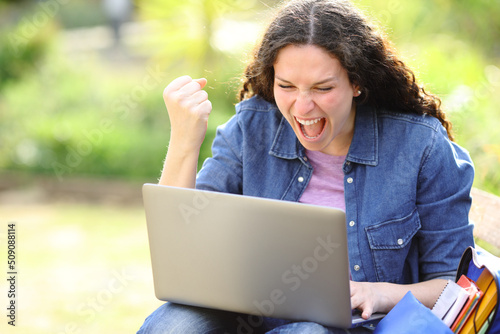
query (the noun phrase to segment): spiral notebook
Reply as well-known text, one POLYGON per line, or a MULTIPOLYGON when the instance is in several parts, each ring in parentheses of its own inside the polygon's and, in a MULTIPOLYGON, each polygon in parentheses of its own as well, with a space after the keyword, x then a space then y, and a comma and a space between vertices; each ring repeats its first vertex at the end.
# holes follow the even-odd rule
POLYGON ((467 301, 469 297, 469 293, 463 288, 458 284, 450 280, 449 279, 446 285, 431 311, 439 318, 449 327, 451 327, 460 312, 467 301))

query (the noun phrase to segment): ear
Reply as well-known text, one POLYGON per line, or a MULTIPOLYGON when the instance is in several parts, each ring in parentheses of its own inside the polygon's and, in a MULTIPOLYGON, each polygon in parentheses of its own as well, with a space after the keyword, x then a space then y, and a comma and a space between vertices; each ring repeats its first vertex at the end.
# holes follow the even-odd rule
POLYGON ((361 95, 362 93, 362 91, 359 85, 354 84, 352 85, 353 89, 353 97, 357 97, 361 95))

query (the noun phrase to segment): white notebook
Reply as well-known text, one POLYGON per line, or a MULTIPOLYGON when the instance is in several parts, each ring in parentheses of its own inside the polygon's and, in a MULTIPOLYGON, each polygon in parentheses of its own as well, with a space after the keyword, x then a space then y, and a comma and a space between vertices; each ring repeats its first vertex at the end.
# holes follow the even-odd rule
POLYGON ((466 290, 456 283, 450 280, 448 280, 447 284, 441 293, 438 299, 432 309, 432 312, 438 317, 446 324, 450 327, 466 302, 469 295, 466 290))

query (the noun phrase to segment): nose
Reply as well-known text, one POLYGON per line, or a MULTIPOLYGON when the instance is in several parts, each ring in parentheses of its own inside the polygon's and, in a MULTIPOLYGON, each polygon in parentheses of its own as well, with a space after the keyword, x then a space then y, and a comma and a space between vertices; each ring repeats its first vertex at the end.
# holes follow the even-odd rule
POLYGON ((295 108, 298 114, 301 115, 306 115, 311 111, 314 109, 314 102, 312 98, 310 93, 306 92, 299 92, 295 102, 295 108))

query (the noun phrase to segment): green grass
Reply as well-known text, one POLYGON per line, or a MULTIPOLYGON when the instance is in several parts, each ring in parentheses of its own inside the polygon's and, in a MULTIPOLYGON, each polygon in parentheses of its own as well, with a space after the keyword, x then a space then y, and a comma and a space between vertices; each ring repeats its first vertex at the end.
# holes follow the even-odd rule
MULTIPOLYGON (((144 213, 142 207, 112 207, 78 204, 55 204, 51 205, 24 205, 0 206, 2 212, 0 230, 2 260, 6 259, 5 241, 8 223, 15 222, 17 231, 18 310, 16 327, 14 332, 5 319, 0 322, 0 333, 35 333, 129 333, 137 331, 147 316, 162 303, 155 298, 154 294, 144 213)), ((6 289, 2 288, 2 304, 7 303, 6 289)))

